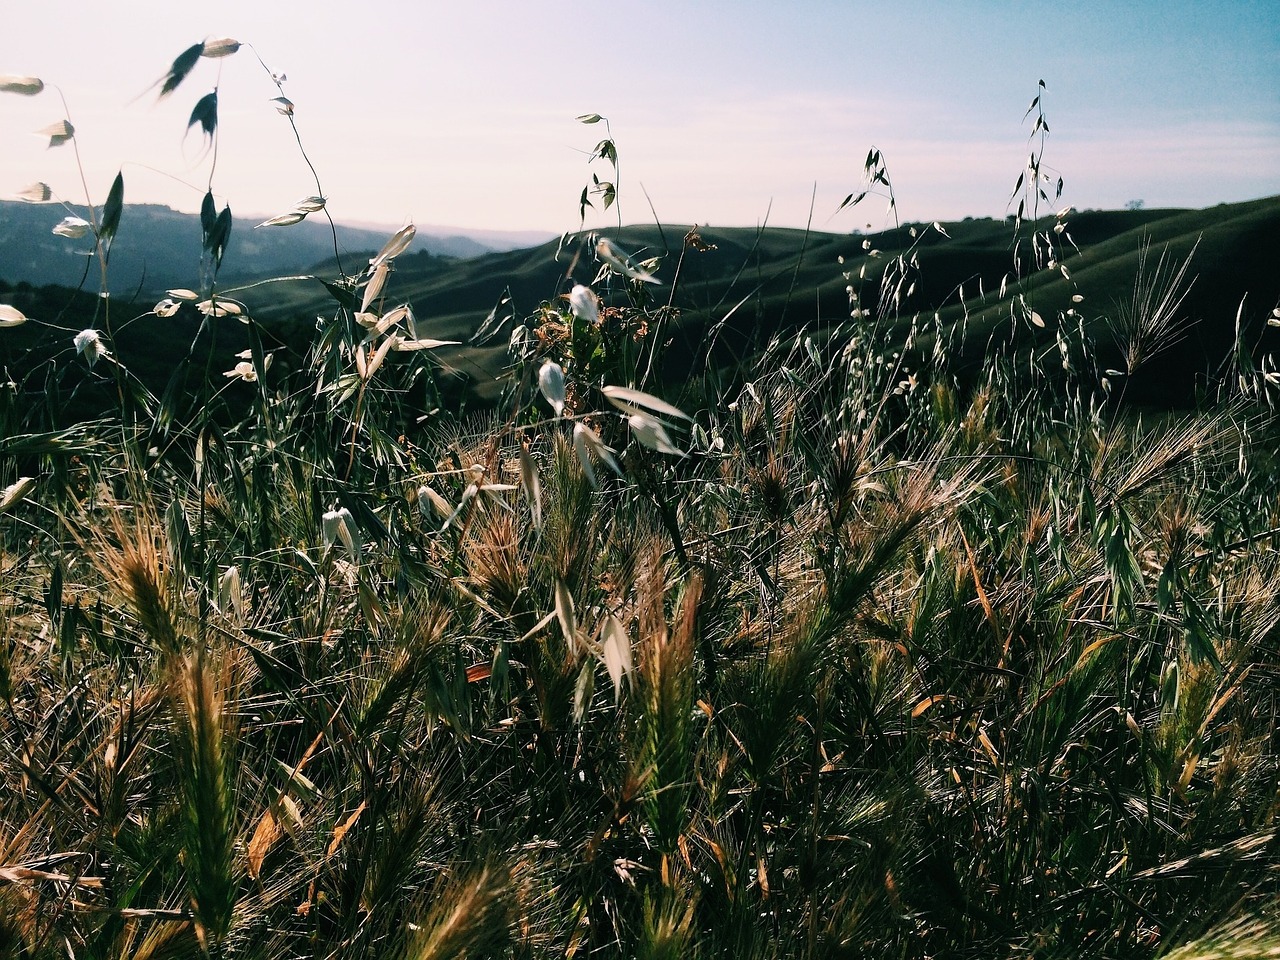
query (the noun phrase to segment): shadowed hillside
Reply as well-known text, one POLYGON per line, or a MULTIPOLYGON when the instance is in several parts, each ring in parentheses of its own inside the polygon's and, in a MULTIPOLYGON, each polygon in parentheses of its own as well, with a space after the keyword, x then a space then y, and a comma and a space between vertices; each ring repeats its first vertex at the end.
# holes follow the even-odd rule
MULTIPOLYGON (((982 219, 943 224, 946 236, 927 224, 909 224, 872 234, 833 234, 781 228, 698 228, 676 225, 633 226, 607 232, 638 259, 655 258, 660 285, 644 285, 650 306, 669 305, 665 376, 678 381, 708 357, 715 368, 732 366, 778 337, 803 326, 821 339, 842 324, 880 322, 888 342, 905 339, 915 318, 937 316, 948 333, 953 367, 961 376, 1010 330, 1010 300, 1020 297, 1048 322, 1039 333, 1046 350, 1053 349, 1059 315, 1073 309, 1103 350, 1114 340, 1109 328, 1131 303, 1143 248, 1148 247, 1148 275, 1163 254, 1168 268, 1194 254, 1187 275, 1191 283, 1177 315, 1178 334, 1161 343, 1161 364, 1135 371, 1126 398, 1148 405, 1186 405, 1215 374, 1235 342, 1237 310, 1250 344, 1264 348, 1277 333, 1266 328, 1264 319, 1280 297, 1280 197, 1198 210, 1087 211, 1070 215, 1062 240, 1069 279, 1057 268, 1033 270, 1026 238, 1052 228, 1054 220, 1022 225, 1016 241, 1012 222, 982 219), (896 304, 888 302, 882 280, 900 257, 909 270, 896 304), (861 316, 850 319, 852 288, 861 316), (1000 300, 1002 282, 1011 298, 1000 300)), ((464 344, 439 350, 445 396, 487 403, 501 395, 510 329, 544 302, 565 295, 574 283, 594 284, 599 267, 587 236, 455 261, 421 252, 397 260, 393 296, 412 306, 424 335, 464 344), (491 313, 508 320, 478 340, 472 339, 491 313)), ((308 221, 282 230, 239 230, 230 249, 244 257, 248 242, 301 243, 318 256, 298 280, 252 285, 223 284, 223 293, 241 299, 260 322, 279 363, 290 364, 292 352, 338 305, 323 281, 337 282, 328 233, 308 221)), ((158 393, 176 358, 186 355, 196 328, 189 316, 163 320, 147 314, 159 293, 132 297, 130 332, 148 344, 139 377, 158 393)), ((95 301, 51 290, 16 293, 15 305, 35 316, 61 315, 67 329, 92 325, 83 313, 95 301)), ((179 260, 198 266, 200 236, 188 217, 168 226, 188 233, 173 243, 179 260)), ((595 286, 606 304, 625 305, 634 294, 608 276, 595 286)), ((1 345, 11 359, 35 345, 16 330, 1 345)), ((343 268, 353 273, 370 254, 344 253, 343 268)), ((244 331, 229 323, 227 338, 241 350, 244 331)), ((111 271, 129 272, 122 242, 111 271)), ((351 236, 380 246, 384 236, 358 233, 351 236)), ((926 349, 932 341, 925 333, 916 345, 926 349)), ((1120 365, 1119 351, 1105 366, 1120 365)))
MULTIPOLYGON (((1167 248, 1166 260, 1180 263, 1195 250, 1188 276, 1194 280, 1182 306, 1183 336, 1169 348, 1162 371, 1148 383, 1135 383, 1134 397, 1154 403, 1186 404, 1234 343, 1236 312, 1247 293, 1243 320, 1262 335, 1265 318, 1280 296, 1280 197, 1201 210, 1088 211, 1071 215, 1065 235, 1080 249, 1063 259, 1070 281, 1056 269, 1035 271, 1019 282, 1031 265, 1025 249, 1016 250, 1011 222, 984 219, 945 224, 946 237, 918 223, 870 235, 821 233, 777 228, 697 228, 701 244, 685 246, 686 226, 634 226, 607 232, 638 258, 661 257, 656 273, 664 284, 645 289, 654 302, 675 307, 668 375, 681 378, 715 335, 713 358, 728 363, 760 349, 773 337, 803 325, 822 330, 850 321, 850 285, 864 311, 877 314, 885 266, 902 254, 914 255, 910 290, 893 311, 904 331, 913 315, 938 313, 944 324, 964 324, 962 357, 979 357, 1008 316, 1008 305, 994 307, 1003 281, 1046 318, 1073 308, 1072 296, 1084 297, 1077 310, 1099 334, 1132 299, 1141 249, 1149 244, 1151 267, 1167 248)), ((492 309, 509 294, 500 311, 522 319, 541 302, 567 293, 573 283, 592 283, 599 265, 583 243, 570 241, 447 264, 405 262, 397 268, 396 296, 410 303, 430 336, 468 341, 492 309)), ((318 282, 276 287, 254 306, 260 317, 313 323, 332 301, 318 282)), ((501 375, 506 339, 500 338, 441 353, 487 397, 494 394, 482 381, 501 375)), ((1052 219, 1022 226, 1021 237, 1052 228, 1052 219)), ((626 291, 598 288, 608 302, 625 303, 626 291)), ((1045 344, 1053 344, 1053 328, 1045 327, 1045 344)))

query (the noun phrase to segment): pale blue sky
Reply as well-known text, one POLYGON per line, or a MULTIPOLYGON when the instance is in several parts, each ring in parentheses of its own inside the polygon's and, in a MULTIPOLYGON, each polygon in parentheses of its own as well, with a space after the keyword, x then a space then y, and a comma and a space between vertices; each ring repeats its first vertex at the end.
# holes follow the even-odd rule
MULTIPOLYGON (((220 81, 222 138, 213 185, 239 216, 282 212, 315 189, 286 124, 268 102, 277 92, 247 49, 221 62, 204 61, 175 95, 159 105, 145 91, 182 49, 201 39, 229 36, 252 44, 273 71, 284 72, 301 133, 337 219, 556 231, 577 227, 577 196, 591 174, 585 158, 604 129, 576 124, 573 117, 594 111, 609 117, 621 159, 621 209, 626 222, 651 219, 641 182, 663 222, 726 225, 804 225, 816 182, 815 226, 843 230, 884 221, 883 203, 831 216, 842 197, 859 189, 862 161, 873 144, 886 156, 904 220, 1002 215, 1027 153, 1025 110, 1043 77, 1050 129, 1045 163, 1067 181, 1063 201, 1081 207, 1118 207, 1135 198, 1151 206, 1201 206, 1280 193, 1280 2, 895 2, 685 3, 461 2, 223 0, 218 3, 47 1, 4 7, 0 73, 35 74, 65 91, 94 198, 100 203, 116 170, 124 166, 127 199, 196 209, 210 170, 196 135, 181 137, 193 104, 220 81)), ((69 145, 48 151, 30 132, 62 117, 56 92, 31 98, 0 95, 0 196, 42 179, 71 201, 84 198, 69 145)))

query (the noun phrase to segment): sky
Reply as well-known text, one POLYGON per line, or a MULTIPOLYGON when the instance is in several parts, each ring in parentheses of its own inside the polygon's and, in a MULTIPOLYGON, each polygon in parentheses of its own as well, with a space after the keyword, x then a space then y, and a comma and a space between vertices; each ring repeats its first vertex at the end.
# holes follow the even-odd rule
POLYGON ((143 0, 44 0, 40 4, 0 0, 0 74, 35 75, 49 86, 35 98, 0 93, 0 198, 42 180, 69 202, 102 201, 117 170, 125 179, 125 199, 195 211, 208 187, 241 218, 276 215, 321 189, 337 221, 562 232, 579 228, 579 195, 593 174, 618 184, 619 210, 586 213, 588 228, 624 221, 731 226, 777 225, 843 231, 888 225, 883 196, 837 213, 841 199, 862 189, 863 163, 873 145, 886 161, 900 218, 906 221, 1007 215, 1015 182, 1027 163, 1033 119, 1023 115, 1044 80, 1042 107, 1049 126, 1042 168, 1065 181, 1062 203, 1084 208, 1203 206, 1280 194, 1280 4, 1273 0, 1129 0, 1121 2, 794 0, 606 3, 562 0, 360 0, 222 0, 215 4, 143 0), (230 58, 202 61, 172 96, 160 101, 156 84, 176 56, 193 43, 227 36, 247 44, 230 58), (216 87, 220 98, 216 156, 186 124, 196 102, 216 87), (591 112, 605 116, 617 147, 619 170, 589 156, 607 129, 574 120, 591 112), (319 178, 319 189, 287 119, 275 110, 273 74, 284 74, 300 141, 319 178), (68 116, 76 128, 76 143, 50 148, 33 132, 68 116))

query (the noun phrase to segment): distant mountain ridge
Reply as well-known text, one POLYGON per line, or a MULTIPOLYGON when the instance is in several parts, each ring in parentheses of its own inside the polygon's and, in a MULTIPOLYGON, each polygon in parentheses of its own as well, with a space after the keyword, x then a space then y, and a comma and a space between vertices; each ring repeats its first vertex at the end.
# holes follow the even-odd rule
MULTIPOLYGON (((112 290, 154 292, 168 288, 198 286, 201 257, 201 230, 198 216, 151 204, 129 204, 127 200, 111 256, 112 290)), ((81 283, 93 245, 91 237, 74 240, 52 234, 52 230, 68 213, 88 219, 86 207, 0 201, 0 279, 10 282, 75 287, 81 283)), ((334 238, 323 214, 313 214, 306 221, 286 227, 254 227, 265 218, 236 215, 233 207, 233 230, 220 273, 221 282, 232 283, 247 279, 305 271, 320 263, 334 264, 334 238)), ((543 240, 550 234, 420 227, 409 252, 464 259, 543 240)), ((353 269, 355 255, 378 249, 398 227, 337 224, 337 247, 347 269, 353 269)), ((88 286, 97 289, 96 276, 89 276, 88 286)))
MULTIPOLYGON (((556 236, 553 232, 545 230, 505 230, 418 223, 417 227, 418 235, 439 238, 462 237, 483 245, 489 252, 504 252, 538 245, 556 236)), ((390 235, 401 227, 400 223, 395 225, 374 221, 343 219, 346 226, 390 235)))

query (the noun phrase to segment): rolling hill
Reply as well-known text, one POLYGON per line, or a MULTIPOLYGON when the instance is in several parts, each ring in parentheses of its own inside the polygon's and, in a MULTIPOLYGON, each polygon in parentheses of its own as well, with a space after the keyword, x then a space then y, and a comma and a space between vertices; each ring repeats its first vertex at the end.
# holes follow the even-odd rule
MULTIPOLYGON (((1162 253, 1172 265, 1192 257, 1187 276, 1193 279, 1178 316, 1181 335, 1167 343, 1160 362, 1134 376, 1127 398, 1144 404, 1186 405, 1215 373, 1235 342, 1237 313, 1249 348, 1277 350, 1280 332, 1264 322, 1280 297, 1280 197, 1196 210, 1083 211, 1071 214, 1059 239, 1061 264, 1032 271, 1026 242, 1035 231, 1050 236, 1055 220, 1022 224, 1018 246, 1011 222, 976 218, 942 225, 908 224, 874 234, 835 234, 776 228, 699 228, 695 244, 686 225, 636 225, 607 233, 639 258, 658 257, 659 286, 645 286, 649 297, 673 307, 666 377, 677 381, 706 355, 708 332, 716 333, 712 362, 729 364, 802 325, 820 338, 840 324, 870 322, 881 300, 884 272, 900 256, 909 274, 896 309, 881 326, 888 341, 903 336, 912 316, 937 316, 944 326, 963 324, 963 336, 950 341, 956 371, 979 363, 990 341, 1010 330, 1010 299, 1020 297, 1049 323, 1038 333, 1051 348, 1057 316, 1074 306, 1104 349, 1111 343, 1110 325, 1129 308, 1146 246, 1148 276, 1162 253), (851 321, 850 286, 855 289, 862 316, 851 321)), ((579 283, 596 283, 598 268, 585 237, 458 260, 423 254, 400 256, 386 290, 387 303, 411 303, 424 336, 463 341, 464 346, 438 351, 452 393, 490 402, 500 394, 510 323, 492 337, 472 343, 478 327, 495 307, 518 321, 579 283)), ((332 315, 337 304, 320 279, 336 280, 331 252, 320 251, 303 279, 248 287, 236 293, 261 323, 283 368, 299 344, 309 343, 317 321, 332 315)), ((188 346, 194 323, 145 315, 154 301, 139 296, 131 326, 158 378, 188 346)), ((95 302, 88 297, 68 311, 66 294, 0 288, 0 297, 35 316, 56 306, 70 329, 91 324, 66 317, 95 302)), ((275 231, 253 231, 251 237, 269 233, 272 243, 297 242, 310 251, 304 224, 275 231)), ((625 303, 626 292, 614 278, 595 284, 606 303, 625 303)), ((190 227, 184 240, 198 262, 200 233, 190 227)), ((17 347, 16 331, 4 331, 0 355, 17 347)), ((369 254, 352 252, 345 262, 349 271, 369 254)))
MULTIPOLYGON (((1077 306, 1099 343, 1111 342, 1108 326, 1130 305, 1146 245, 1149 274, 1163 252, 1167 263, 1178 264, 1190 256, 1190 289, 1181 305, 1182 336, 1168 347, 1161 366, 1134 379, 1132 399, 1159 404, 1185 404, 1234 344, 1237 311, 1246 297, 1240 320, 1260 338, 1267 329, 1264 321, 1280 297, 1280 197, 1195 210, 1084 211, 1071 214, 1061 240, 1069 280, 1057 268, 1029 271, 1025 239, 1034 231, 1051 232, 1055 220, 1022 225, 1023 247, 1015 252, 1012 223, 984 218, 945 224, 946 236, 921 223, 867 235, 821 233, 779 228, 698 228, 702 248, 684 244, 689 226, 634 226, 607 233, 638 257, 662 257, 656 273, 665 283, 647 290, 659 303, 670 301, 680 314, 671 328, 670 378, 683 376, 709 330, 717 327, 716 356, 730 361, 803 324, 820 331, 850 321, 850 284, 857 288, 860 306, 871 313, 880 301, 883 270, 899 255, 911 261, 910 291, 896 310, 904 326, 913 314, 938 314, 944 325, 968 319, 959 366, 979 360, 989 339, 1009 323, 1009 303, 997 296, 1003 281, 1009 297, 1021 296, 1046 318, 1077 306)), ((580 243, 548 243, 532 248, 488 255, 446 265, 408 260, 399 262, 387 295, 393 302, 409 302, 432 337, 467 341, 498 301, 510 296, 508 310, 519 319, 545 301, 566 293, 574 282, 592 283, 599 266, 580 243)), ((300 319, 309 324, 333 306, 319 282, 276 287, 254 306, 259 316, 283 322, 300 319)), ((447 363, 487 396, 505 358, 505 338, 442 352, 447 363)), ((597 287, 608 303, 626 300, 616 288, 597 287)), ((1051 326, 1042 335, 1053 343, 1051 326)))

